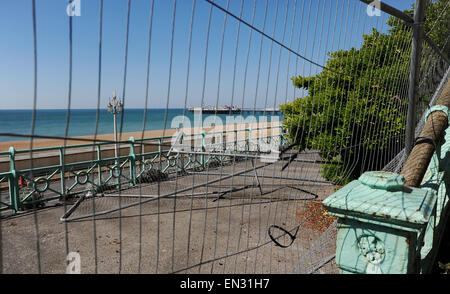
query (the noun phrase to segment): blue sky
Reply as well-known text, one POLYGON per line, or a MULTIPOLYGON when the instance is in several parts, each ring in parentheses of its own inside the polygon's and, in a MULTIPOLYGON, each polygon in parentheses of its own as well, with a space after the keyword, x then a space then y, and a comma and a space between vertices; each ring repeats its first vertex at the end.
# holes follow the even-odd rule
MULTIPOLYGON (((300 95, 300 91, 293 89, 289 79, 296 74, 310 75, 319 72, 320 68, 295 56, 266 38, 254 30, 250 35, 250 29, 241 22, 237 44, 238 21, 227 15, 221 60, 220 55, 225 14, 204 0, 196 0, 188 90, 187 106, 231 104, 248 107, 271 107, 300 95), (204 96, 203 85, 207 28, 210 10, 212 13, 204 96), (248 61, 247 54, 249 42, 250 46, 248 61), (236 43, 238 49, 235 63, 236 43)), ((326 63, 326 52, 360 46, 362 34, 370 31, 374 26, 385 32, 387 16, 383 12, 380 17, 369 17, 366 13, 366 5, 356 0, 268 0, 266 24, 263 24, 267 0, 249 0, 243 0, 242 19, 251 24, 254 9, 254 26, 305 57, 321 64, 326 63)), ((185 106, 185 96, 190 22, 193 0, 176 0, 176 7, 170 95, 168 91, 170 50, 174 0, 154 0, 148 108, 165 108, 168 99, 169 107, 177 108, 185 106)), ((33 45, 31 0, 0 1, 0 91, 1 109, 31 109, 33 104, 33 45)), ((67 0, 36 0, 38 75, 37 108, 54 109, 65 109, 68 105, 69 64, 69 17, 66 13, 67 0)), ((81 16, 72 16, 73 26, 73 68, 71 108, 97 108, 99 25, 99 0, 79 0, 81 4, 81 16)), ((101 94, 100 107, 104 107, 115 88, 122 97, 123 86, 125 41, 127 6, 127 0, 104 0, 103 20, 101 94)), ((144 108, 145 99, 147 58, 151 0, 131 0, 130 25, 125 106, 131 108, 144 108)), ((228 9, 233 14, 240 16, 241 0, 216 0, 217 5, 228 9)), ((414 0, 387 0, 383 2, 402 10, 410 8, 414 0)))

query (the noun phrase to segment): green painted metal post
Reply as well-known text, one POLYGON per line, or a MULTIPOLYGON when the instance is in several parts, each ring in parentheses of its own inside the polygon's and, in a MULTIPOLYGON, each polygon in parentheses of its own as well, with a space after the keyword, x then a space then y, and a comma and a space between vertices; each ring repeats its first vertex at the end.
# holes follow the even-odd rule
POLYGON ((20 201, 19 189, 18 180, 18 176, 16 171, 15 162, 15 151, 14 147, 10 147, 9 149, 10 157, 10 171, 9 184, 10 202, 12 207, 15 211, 16 213, 19 209, 20 201))
POLYGON ((129 155, 130 163, 130 178, 133 185, 136 185, 136 167, 135 169, 136 158, 134 145, 135 141, 134 137, 130 137, 129 140, 131 142, 130 145, 130 151, 129 155))
POLYGON ((236 126, 234 129, 234 152, 237 152, 238 140, 238 136, 236 126))
POLYGON ((421 249, 421 254, 422 258, 421 263, 421 273, 430 273, 436 257, 442 239, 443 233, 448 222, 450 209, 449 208, 449 198, 448 187, 450 187, 450 128, 447 128, 445 132, 445 136, 442 144, 438 144, 436 151, 433 155, 420 187, 424 190, 437 194, 436 214, 433 220, 429 222, 425 234, 424 245, 421 249))
POLYGON ((394 173, 382 172, 366 172, 357 180, 353 181, 323 201, 323 204, 330 214, 338 217, 338 230, 336 248, 336 263, 343 273, 398 273, 419 273, 421 268, 421 252, 428 223, 434 219, 436 211, 436 193, 425 189, 405 187, 403 176, 394 173))
POLYGON ((64 155, 64 151, 62 146, 60 146, 59 149, 60 168, 61 169, 60 174, 61 180, 60 178, 61 191, 62 197, 65 197, 66 193, 65 182, 65 164, 64 155))
POLYGON ((279 127, 280 131, 279 138, 279 147, 281 148, 283 145, 283 126, 280 125, 279 127))
POLYGON ((117 168, 117 177, 115 178, 116 184, 119 190, 121 189, 120 174, 121 174, 120 161, 120 142, 118 145, 117 141, 117 137, 116 139, 115 148, 115 161, 113 173, 115 173, 117 168))
POLYGON ((97 183, 99 187, 102 186, 102 178, 101 161, 101 145, 97 143, 96 145, 97 155, 97 162, 98 176, 97 183))
POLYGON ((162 164, 161 159, 162 153, 161 155, 162 151, 162 138, 159 138, 158 141, 159 142, 158 147, 158 153, 159 151, 158 155, 159 159, 158 162, 159 166, 159 170, 162 171, 162 164))
MULTIPOLYGON (((185 155, 182 155, 180 154, 178 155, 181 162, 181 168, 182 166, 181 170, 184 170, 185 163, 184 162, 185 155)), ((180 145, 183 146, 184 140, 184 133, 183 133, 180 138, 180 145)), ((182 149, 184 148, 182 147, 181 147, 182 149)), ((178 170, 178 167, 177 168, 178 170)))
POLYGON ((248 152, 250 151, 250 147, 251 133, 251 128, 249 127, 250 128, 246 128, 247 135, 246 144, 246 151, 248 152))
MULTIPOLYGON (((202 152, 205 152, 206 150, 206 146, 205 141, 206 133, 207 132, 203 131, 201 133, 202 138, 201 139, 202 152)), ((204 168, 206 167, 206 156, 207 155, 203 154, 201 156, 201 167, 204 168)))

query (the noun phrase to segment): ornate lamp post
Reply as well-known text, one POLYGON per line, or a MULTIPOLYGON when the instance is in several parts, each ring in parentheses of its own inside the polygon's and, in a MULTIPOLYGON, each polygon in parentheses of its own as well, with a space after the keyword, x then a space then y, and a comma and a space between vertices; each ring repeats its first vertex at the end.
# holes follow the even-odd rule
POLYGON ((114 117, 114 138, 116 143, 115 144, 115 156, 118 160, 119 156, 118 147, 117 143, 118 139, 117 134, 117 122, 116 115, 121 112, 122 112, 123 108, 123 104, 116 96, 116 92, 114 89, 112 101, 110 100, 107 106, 108 110, 108 112, 112 113, 114 117))

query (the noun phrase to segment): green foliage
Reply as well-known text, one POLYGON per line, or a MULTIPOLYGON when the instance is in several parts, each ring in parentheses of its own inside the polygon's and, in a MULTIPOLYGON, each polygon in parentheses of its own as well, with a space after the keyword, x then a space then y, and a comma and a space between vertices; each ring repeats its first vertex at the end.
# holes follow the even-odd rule
MULTIPOLYGON (((318 150, 320 155, 327 163, 322 166, 322 174, 326 179, 341 183, 345 183, 359 176, 360 173, 369 169, 380 169, 392 159, 386 150, 395 146, 403 146, 406 119, 407 95, 409 72, 410 48, 412 30, 400 21, 392 17, 387 21, 391 28, 385 35, 374 29, 367 35, 363 35, 363 43, 360 49, 342 50, 330 53, 324 70, 314 76, 299 76, 291 78, 295 87, 308 90, 308 96, 298 98, 280 107, 284 114, 284 126, 288 131, 290 139, 296 143, 301 150, 318 150)), ((435 36, 440 36, 444 30, 449 28, 444 25, 449 20, 442 15, 439 22, 431 21, 437 18, 436 14, 449 0, 429 3, 427 15, 427 26, 434 26, 433 33, 440 31, 435 36), (435 23, 430 25, 428 21, 435 23)))

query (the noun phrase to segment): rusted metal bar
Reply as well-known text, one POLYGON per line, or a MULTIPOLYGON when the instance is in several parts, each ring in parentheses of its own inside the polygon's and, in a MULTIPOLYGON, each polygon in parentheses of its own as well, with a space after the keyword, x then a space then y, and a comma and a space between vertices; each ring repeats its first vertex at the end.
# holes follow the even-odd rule
MULTIPOLYGON (((449 119, 446 113, 442 111, 433 111, 428 116, 424 127, 416 141, 416 143, 409 156, 401 172, 406 181, 404 185, 412 187, 418 187, 421 183, 435 150, 436 145, 443 137, 445 130, 449 127, 448 123, 449 119)), ((450 109, 450 84, 448 80, 439 98, 436 103, 436 105, 441 105, 450 109)))

